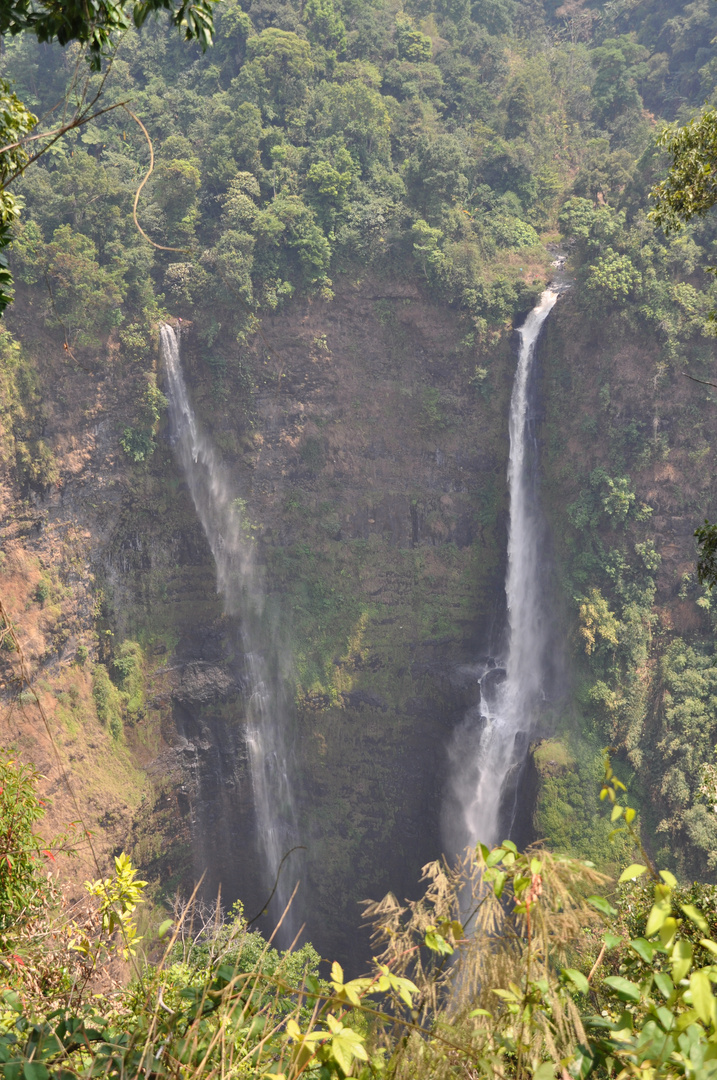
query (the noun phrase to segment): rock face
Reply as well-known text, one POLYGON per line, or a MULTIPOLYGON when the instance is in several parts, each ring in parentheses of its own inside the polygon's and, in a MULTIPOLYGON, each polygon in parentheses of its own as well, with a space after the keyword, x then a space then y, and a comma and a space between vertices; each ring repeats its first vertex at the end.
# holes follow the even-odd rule
MULTIPOLYGON (((234 478, 263 568, 268 624, 275 624, 285 682, 296 704, 287 738, 304 854, 286 872, 302 881, 297 898, 306 933, 324 955, 357 967, 367 942, 357 932, 362 898, 417 893, 421 866, 442 853, 440 821, 451 732, 468 710, 482 723, 474 667, 499 649, 504 616, 506 417, 515 359, 509 338, 479 348, 455 315, 404 283, 343 279, 332 303, 296 301, 265 322, 252 348, 226 347, 219 365, 188 328, 182 340, 183 365, 199 421, 216 444, 234 478)), ((132 373, 110 352, 90 374, 69 368, 60 343, 41 337, 22 298, 12 315, 45 397, 45 438, 55 453, 60 481, 39 491, 19 486, 9 430, 4 433, 2 596, 21 632, 23 650, 42 683, 60 749, 72 771, 89 828, 96 827, 106 854, 130 843, 145 873, 167 890, 191 887, 203 872, 208 896, 221 885, 225 904, 241 897, 253 916, 267 899, 254 841, 253 802, 244 729, 244 686, 240 626, 223 614, 213 563, 164 428, 149 464, 134 467, 118 448, 119 438, 131 412, 132 373), (98 709, 102 687, 95 663, 115 680, 119 726, 98 709), (137 644, 142 687, 132 689, 126 642, 137 644)), ((590 449, 591 462, 610 461, 601 432, 580 428, 587 411, 600 409, 601 380, 610 379, 612 409, 661 434, 671 423, 667 401, 644 384, 638 355, 613 347, 575 317, 568 295, 549 322, 542 357, 542 496, 556 539, 556 580, 568 560, 566 512, 580 485, 575 466, 590 449)), ((692 447, 684 431, 675 451, 631 471, 637 497, 653 505, 654 534, 662 557, 655 608, 666 634, 704 629, 704 613, 677 593, 676 579, 694 567, 691 533, 706 497, 691 462, 692 447)), ((577 772, 531 762, 513 785, 525 805, 538 799, 540 836, 553 819, 541 793, 584 783, 577 772)), ((21 721, 17 735, 46 771, 58 825, 72 816, 36 717, 21 721)), ((556 582, 551 617, 561 629, 571 626, 556 582)), ((556 687, 571 685, 556 649, 556 687)), ((523 812, 525 841, 535 832, 529 811, 523 812)), ((560 713, 557 691, 545 708, 560 713)), ((651 343, 633 343, 649 360, 651 343)))
POLYGON ((221 667, 205 662, 198 661, 188 664, 183 670, 179 684, 172 692, 173 701, 180 707, 189 710, 219 702, 224 702, 232 697, 236 697, 240 688, 231 676, 221 667))

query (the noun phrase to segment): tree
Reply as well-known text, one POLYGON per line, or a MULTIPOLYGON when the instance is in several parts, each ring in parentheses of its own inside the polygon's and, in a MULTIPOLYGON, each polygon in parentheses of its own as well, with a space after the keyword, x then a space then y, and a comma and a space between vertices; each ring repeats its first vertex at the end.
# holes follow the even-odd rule
MULTIPOLYGON (((658 138, 658 145, 672 156, 672 163, 668 175, 651 190, 650 196, 656 203, 648 216, 667 232, 676 231, 694 217, 704 215, 717 201, 717 111, 711 108, 681 127, 669 125, 658 138)), ((711 590, 717 582, 717 523, 711 524, 707 519, 694 533, 700 549, 697 567, 700 582, 711 590)), ((716 268, 710 266, 709 271, 714 273, 716 268)))
MULTIPOLYGON (((216 0, 138 0, 131 5, 128 0, 39 0, 4 0, 0 5, 0 36, 32 33, 42 43, 58 41, 63 46, 75 41, 87 47, 91 70, 100 71, 103 57, 114 47, 117 34, 127 30, 132 22, 140 28, 150 15, 168 12, 173 24, 182 30, 186 40, 197 40, 204 51, 212 42, 213 30, 212 8, 216 0)), ((12 277, 8 268, 6 252, 11 242, 11 227, 20 214, 17 201, 7 188, 34 158, 29 157, 24 142, 37 123, 37 117, 24 106, 5 80, 0 80, 0 144, 4 149, 0 150, 0 317, 12 298, 12 277)), ((83 115, 81 106, 74 120, 80 121, 83 115)))
POLYGON ((650 197, 656 203, 648 216, 666 232, 677 231, 694 216, 705 214, 717 201, 717 110, 710 109, 681 127, 670 125, 658 136, 657 145, 671 155, 672 162, 668 175, 651 190, 650 197))

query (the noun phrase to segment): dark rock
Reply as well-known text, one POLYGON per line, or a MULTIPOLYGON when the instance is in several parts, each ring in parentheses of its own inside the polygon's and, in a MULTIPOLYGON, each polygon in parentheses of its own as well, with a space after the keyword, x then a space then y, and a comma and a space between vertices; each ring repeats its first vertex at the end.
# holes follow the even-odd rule
POLYGON ((226 700, 240 692, 240 686, 221 667, 200 662, 187 665, 183 672, 180 683, 174 690, 172 696, 176 702, 186 707, 193 707, 210 704, 222 700, 226 700))

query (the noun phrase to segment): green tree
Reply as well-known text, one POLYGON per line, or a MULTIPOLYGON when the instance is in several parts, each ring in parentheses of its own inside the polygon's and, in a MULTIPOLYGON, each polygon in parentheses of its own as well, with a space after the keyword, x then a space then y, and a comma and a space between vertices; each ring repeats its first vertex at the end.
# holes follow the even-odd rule
POLYGON ((239 88, 246 98, 259 106, 266 117, 283 123, 306 103, 309 85, 314 73, 314 67, 309 43, 293 33, 272 26, 247 41, 247 61, 239 76, 239 88))
POLYGON ((123 282, 97 262, 97 251, 92 241, 81 233, 75 231, 68 225, 63 225, 54 231, 52 242, 46 246, 45 265, 53 301, 50 315, 58 318, 71 342, 82 347, 93 347, 114 327, 122 322, 121 305, 124 291, 123 282))
POLYGON ((347 43, 345 26, 340 13, 336 11, 333 0, 306 0, 303 12, 303 19, 308 28, 310 40, 323 46, 328 49, 332 49, 342 56, 345 52, 347 43))
POLYGON ((627 34, 617 38, 606 39, 601 45, 591 51, 590 57, 596 73, 592 91, 593 98, 599 118, 604 121, 614 120, 620 113, 641 107, 642 101, 637 88, 638 81, 647 72, 644 63, 649 51, 634 41, 627 34))

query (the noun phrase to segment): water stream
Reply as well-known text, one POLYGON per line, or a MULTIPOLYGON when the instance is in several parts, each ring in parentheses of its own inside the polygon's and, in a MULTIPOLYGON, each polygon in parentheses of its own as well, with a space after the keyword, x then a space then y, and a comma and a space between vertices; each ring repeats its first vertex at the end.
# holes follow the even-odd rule
MULTIPOLYGON (((266 895, 272 889, 283 855, 296 844, 297 822, 289 775, 286 736, 290 710, 284 696, 284 653, 266 618, 265 594, 243 503, 223 467, 214 446, 198 426, 189 399, 181 367, 178 337, 171 326, 164 324, 160 331, 160 349, 166 372, 172 442, 184 472, 195 507, 216 564, 217 584, 226 614, 240 620, 244 665, 242 680, 244 686, 246 737, 251 773, 256 821, 257 845, 266 884, 266 895)), ((270 913, 275 921, 283 911, 294 883, 286 873, 281 874, 270 913)), ((291 940, 295 920, 290 912, 284 921, 282 939, 291 940)))
POLYGON ((540 537, 542 533, 535 483, 535 448, 530 413, 530 385, 537 340, 544 322, 558 298, 559 288, 546 290, 519 330, 520 342, 518 362, 511 397, 509 421, 510 444, 508 474, 509 514, 506 589, 508 630, 506 656, 491 658, 476 666, 472 673, 480 685, 480 701, 469 710, 455 733, 449 752, 451 788, 444 818, 445 841, 455 853, 479 842, 491 845, 511 835, 515 827, 522 768, 542 700, 547 640, 541 593, 540 537))

